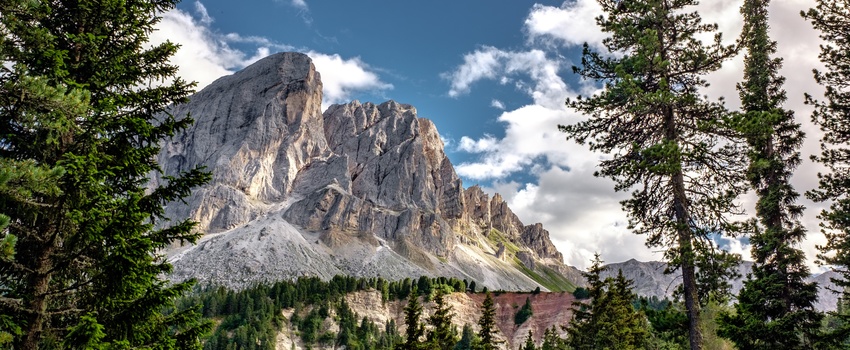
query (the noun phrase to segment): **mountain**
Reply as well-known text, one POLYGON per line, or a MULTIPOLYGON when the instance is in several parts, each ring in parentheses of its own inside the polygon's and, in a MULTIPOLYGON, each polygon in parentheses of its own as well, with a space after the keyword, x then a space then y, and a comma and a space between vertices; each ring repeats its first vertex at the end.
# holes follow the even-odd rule
MULTIPOLYGON (((170 203, 165 210, 170 218, 193 218, 205 235, 197 245, 174 247, 166 253, 174 266, 173 279, 197 278, 203 283, 213 283, 238 288, 258 282, 312 275, 327 279, 337 274, 394 279, 424 275, 454 277, 470 280, 493 289, 518 290, 534 289, 569 290, 582 281, 579 271, 566 265, 541 224, 524 225, 498 194, 491 197, 476 186, 465 188, 444 151, 437 129, 431 121, 418 117, 415 107, 390 101, 378 105, 355 101, 321 111, 322 82, 308 56, 298 53, 282 53, 269 56, 234 74, 219 79, 190 98, 188 103, 173 107, 169 113, 194 117, 195 124, 163 144, 158 160, 165 175, 175 175, 201 165, 213 172, 213 181, 192 193, 183 203, 170 203)), ((166 176, 154 176, 152 185, 167 181, 166 176)))
MULTIPOLYGON (((656 261, 642 262, 632 259, 625 262, 608 264, 601 277, 616 277, 618 271, 622 271, 624 276, 634 282, 633 289, 636 294, 643 296, 654 296, 660 298, 672 298, 674 292, 681 282, 681 274, 677 271, 670 274, 663 273, 667 267, 666 263, 656 261)), ((832 290, 837 290, 835 284, 829 279, 840 277, 835 271, 828 271, 823 273, 811 276, 807 281, 817 283, 819 288, 818 301, 815 305, 816 310, 831 311, 836 309, 838 297, 832 290)), ((753 263, 745 260, 738 268, 739 278, 730 282, 734 296, 740 291, 747 274, 751 271, 753 263)))

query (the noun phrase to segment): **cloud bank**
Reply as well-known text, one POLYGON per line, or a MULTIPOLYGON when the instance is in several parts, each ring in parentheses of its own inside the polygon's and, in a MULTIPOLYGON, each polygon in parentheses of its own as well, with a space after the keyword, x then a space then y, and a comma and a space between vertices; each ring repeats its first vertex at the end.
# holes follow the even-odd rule
MULTIPOLYGON (((574 64, 561 56, 559 52, 577 48, 585 43, 599 50, 605 37, 595 24, 595 18, 603 13, 595 0, 567 0, 560 6, 533 5, 524 21, 525 49, 511 51, 489 46, 483 46, 463 56, 463 63, 442 76, 449 81, 448 96, 462 98, 483 81, 510 82, 532 99, 533 103, 503 112, 494 118, 504 126, 504 137, 482 136, 462 136, 458 150, 470 153, 475 160, 457 165, 457 172, 466 179, 491 182, 488 192, 502 194, 523 222, 542 222, 568 263, 580 267, 587 266, 594 252, 600 252, 605 261, 618 262, 633 258, 640 260, 661 259, 661 254, 644 247, 644 238, 626 230, 626 218, 618 203, 629 194, 613 192, 613 181, 593 177, 597 162, 606 155, 589 152, 585 147, 564 140, 566 136, 557 131, 557 125, 574 123, 585 118, 564 107, 564 99, 593 93, 595 87, 586 82, 567 84, 565 78, 572 74, 567 68, 574 64), (518 183, 510 179, 520 173, 532 175, 530 181, 518 183)), ((809 0, 790 0, 771 4, 771 37, 778 42, 778 55, 785 60, 781 73, 787 78, 786 87, 789 99, 785 107, 795 111, 808 137, 801 151, 804 160, 818 151, 819 130, 808 120, 811 109, 803 104, 803 92, 819 95, 821 90, 811 78, 811 69, 820 66, 817 59, 819 39, 814 31, 799 15, 799 11, 815 5, 809 0)), ((741 30, 740 0, 703 1, 696 9, 707 23, 717 23, 726 43, 734 42, 741 30)), ((703 93, 714 99, 723 97, 731 110, 739 107, 735 84, 742 79, 743 59, 741 55, 707 78, 711 84, 703 93)), ((802 199, 800 203, 808 207, 803 220, 809 231, 807 240, 801 245, 814 269, 815 245, 825 242, 815 219, 820 206, 802 199)), ((816 186, 818 166, 807 161, 797 171, 792 181, 800 193, 816 186)), ((744 240, 726 239, 725 244, 749 259, 749 247, 744 240)), ((752 213, 754 196, 747 196, 740 201, 752 213)))

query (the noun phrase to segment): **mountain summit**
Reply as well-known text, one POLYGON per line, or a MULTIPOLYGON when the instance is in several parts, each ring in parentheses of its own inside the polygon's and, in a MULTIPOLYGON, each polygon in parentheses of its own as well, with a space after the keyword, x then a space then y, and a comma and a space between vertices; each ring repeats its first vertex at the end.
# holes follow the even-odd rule
POLYGON ((170 217, 192 217, 206 235, 197 245, 172 249, 168 253, 176 279, 192 278, 238 288, 252 283, 314 275, 327 279, 337 274, 395 279, 425 275, 456 277, 495 289, 518 290, 542 289, 565 290, 583 282, 579 271, 563 264, 563 259, 540 224, 524 225, 497 193, 492 198, 475 185, 465 190, 445 152, 435 125, 427 119, 418 118, 415 107, 390 101, 379 104, 354 102, 331 106, 321 114, 322 82, 309 57, 299 53, 279 53, 266 58, 230 76, 221 78, 193 96, 188 103, 174 107, 170 113, 195 117, 195 124, 163 145, 158 159, 165 174, 174 175, 200 165, 213 172, 213 180, 181 203, 170 203, 166 210, 170 217))

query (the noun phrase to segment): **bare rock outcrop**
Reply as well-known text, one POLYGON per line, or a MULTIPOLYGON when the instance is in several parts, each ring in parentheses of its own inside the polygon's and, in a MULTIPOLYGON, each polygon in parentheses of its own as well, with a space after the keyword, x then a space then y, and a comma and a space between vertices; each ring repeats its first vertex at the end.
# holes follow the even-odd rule
MULTIPOLYGON (((197 190, 183 203, 170 203, 166 210, 170 218, 193 218, 207 235, 197 247, 180 247, 168 252, 178 278, 194 277, 209 282, 240 287, 259 280, 289 278, 305 275, 329 276, 338 273, 360 276, 380 276, 391 279, 424 275, 455 277, 477 281, 494 289, 530 290, 541 285, 540 277, 520 268, 519 264, 568 272, 576 269, 563 265, 561 256, 540 224, 524 225, 498 193, 491 198, 476 186, 465 189, 447 156, 434 123, 418 117, 415 107, 391 101, 379 104, 354 102, 331 106, 321 114, 322 86, 319 73, 305 54, 279 53, 261 60, 239 72, 219 79, 189 99, 189 103, 171 108, 174 115, 191 115, 197 123, 164 144, 158 159, 166 175, 174 175, 201 165, 214 173, 212 182, 197 190), (489 235, 493 229, 500 232, 498 241, 489 235), (517 251, 522 251, 523 263, 518 262, 517 251), (501 242, 502 253, 496 256, 501 242)), ((577 285, 582 279, 567 277, 577 285)))
POLYGON ((234 228, 256 218, 264 212, 266 206, 283 201, 292 190, 292 185, 301 169, 316 159, 326 159, 331 153, 326 143, 321 112, 322 84, 319 75, 308 56, 301 54, 276 54, 263 59, 235 74, 223 77, 191 97, 190 102, 175 107, 169 112, 175 115, 189 115, 196 120, 192 126, 163 145, 158 161, 166 174, 177 174, 197 166, 204 166, 214 174, 212 182, 195 192, 186 200, 187 206, 177 203, 170 204, 167 209, 170 217, 190 217, 198 222, 201 230, 212 233, 234 228))

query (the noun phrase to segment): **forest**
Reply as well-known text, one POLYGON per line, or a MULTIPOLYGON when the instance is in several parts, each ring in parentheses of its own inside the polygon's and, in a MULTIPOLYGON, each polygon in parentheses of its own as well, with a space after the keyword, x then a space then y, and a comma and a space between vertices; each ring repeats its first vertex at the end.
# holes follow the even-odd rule
MULTIPOLYGON (((526 342, 522 349, 840 349, 850 347, 850 122, 850 0, 817 0, 801 14, 823 38, 819 58, 824 68, 813 72, 813 78, 824 90, 805 96, 814 113, 802 117, 782 107, 787 98, 775 41, 769 35, 769 0, 742 0, 743 30, 734 44, 724 44, 716 24, 704 23, 694 8, 696 0, 597 0, 604 12, 595 20, 606 36, 603 49, 585 45, 574 74, 599 88, 594 94, 566 100, 566 107, 586 117, 557 126, 566 138, 603 154, 595 175, 614 180, 614 190, 630 194, 621 204, 629 219, 629 229, 645 238, 647 246, 663 252, 665 261, 683 276, 675 301, 646 300, 632 294, 631 282, 622 277, 602 279, 599 257, 585 275, 588 287, 579 289, 573 319, 564 321, 565 338, 555 329, 546 332, 543 343, 526 342), (800 222, 800 195, 827 206, 818 216, 826 243, 819 247, 818 261, 843 276, 835 281, 842 296, 835 312, 816 311, 817 286, 804 280, 811 273, 799 246, 808 234, 800 222), (800 148, 805 136, 797 118, 810 118, 822 131, 820 152, 811 158, 824 167, 816 189, 795 189, 789 180, 801 162, 800 148), (741 110, 728 110, 722 101, 705 97, 706 77, 737 55, 744 56, 743 79, 737 86, 741 110), (716 236, 749 237, 754 265, 737 296, 728 291, 741 257, 718 248, 716 236), (752 213, 741 207, 738 200, 749 192, 758 198, 752 213)), ((148 39, 161 14, 176 7, 177 0, 88 0, 72 1, 0 0, 0 201, 0 347, 14 349, 273 349, 276 329, 291 323, 306 344, 357 349, 502 349, 494 328, 492 292, 486 290, 477 332, 452 326, 453 311, 443 300, 450 293, 475 293, 473 281, 427 277, 397 281, 339 276, 327 282, 308 277, 235 291, 166 279, 172 268, 161 252, 174 244, 197 242, 201 234, 190 219, 169 221, 163 207, 188 196, 213 176, 203 168, 195 168, 149 188, 149 175, 161 170, 155 159, 162 142, 193 123, 190 117, 167 114, 168 106, 186 102, 195 85, 176 76, 177 68, 168 61, 179 48, 171 42, 150 46, 148 39), (384 300, 406 300, 404 335, 393 324, 382 328, 352 312, 341 296, 355 290, 379 290, 384 300), (326 332, 318 325, 330 318, 339 325, 339 332, 326 332), (435 314, 422 318, 422 302, 435 304, 435 314), (279 311, 292 308, 293 316, 286 320, 279 311)), ((517 312, 514 322, 521 323, 535 316, 530 304, 517 312)))

